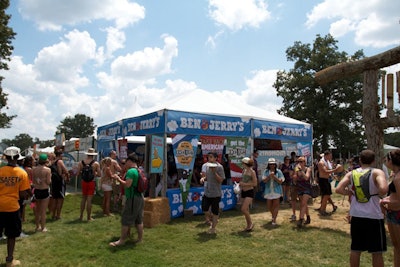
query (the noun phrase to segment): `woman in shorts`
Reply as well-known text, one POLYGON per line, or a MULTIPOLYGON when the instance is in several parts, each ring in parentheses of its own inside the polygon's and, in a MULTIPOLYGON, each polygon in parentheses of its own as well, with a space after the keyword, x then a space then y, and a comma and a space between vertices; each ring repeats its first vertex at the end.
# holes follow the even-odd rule
POLYGON ((393 261, 394 267, 400 267, 400 149, 389 152, 385 158, 386 166, 392 170, 395 174, 392 181, 389 185, 389 190, 388 197, 381 200, 381 206, 384 211, 386 211, 386 218, 389 231, 393 246, 393 253, 394 257, 393 261))
POLYGON ((264 194, 264 198, 267 199, 267 207, 271 214, 272 218, 271 223, 273 227, 277 225, 276 221, 279 210, 280 203, 280 199, 282 195, 282 184, 285 180, 284 176, 282 172, 278 167, 277 162, 273 157, 268 159, 267 167, 263 174, 262 179, 265 184, 264 194))
POLYGON ((46 211, 49 204, 50 196, 49 192, 51 181, 51 171, 49 167, 47 167, 48 161, 49 163, 47 154, 40 154, 38 164, 39 165, 32 170, 33 177, 34 195, 36 202, 35 222, 36 226, 36 231, 47 232, 46 223, 46 211))
POLYGON ((307 167, 304 156, 297 159, 297 164, 295 168, 294 173, 293 179, 296 184, 298 195, 300 202, 300 212, 299 219, 297 223, 297 227, 302 227, 303 224, 310 224, 311 220, 309 213, 308 205, 308 201, 311 197, 311 185, 310 181, 311 173, 311 168, 307 167), (306 214, 306 219, 304 222, 304 217, 306 214))
POLYGON ((253 167, 254 161, 248 157, 242 158, 243 167, 242 178, 239 184, 241 189, 241 195, 242 203, 241 210, 245 218, 247 226, 244 230, 249 232, 253 230, 254 225, 251 220, 249 208, 253 200, 255 193, 254 189, 257 185, 257 179, 256 174, 252 167, 253 167))
POLYGON ((103 196, 103 200, 102 207, 104 216, 113 216, 113 215, 110 211, 111 196, 113 191, 113 181, 118 178, 118 174, 112 174, 111 168, 112 162, 111 158, 109 157, 105 157, 101 162, 101 169, 102 173, 101 182, 101 187, 104 194, 103 196))

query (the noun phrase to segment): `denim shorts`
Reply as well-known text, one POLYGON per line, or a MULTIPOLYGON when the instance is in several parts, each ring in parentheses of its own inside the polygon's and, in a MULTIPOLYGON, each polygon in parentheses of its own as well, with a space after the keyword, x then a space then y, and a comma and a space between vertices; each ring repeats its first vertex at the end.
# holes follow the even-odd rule
POLYGON ((398 225, 400 225, 400 211, 388 211, 386 215, 387 222, 390 223, 398 225))

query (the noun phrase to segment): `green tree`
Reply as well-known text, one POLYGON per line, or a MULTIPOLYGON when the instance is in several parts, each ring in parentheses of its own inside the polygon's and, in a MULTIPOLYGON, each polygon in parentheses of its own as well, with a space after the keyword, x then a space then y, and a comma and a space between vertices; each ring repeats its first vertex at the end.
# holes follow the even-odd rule
POLYGON ((68 140, 73 137, 80 138, 91 136, 94 134, 94 129, 95 131, 96 125, 95 126, 94 123, 93 119, 83 114, 77 114, 73 117, 68 116, 63 120, 62 120, 60 125, 58 126, 57 127, 57 134, 62 133, 66 134, 65 135, 66 140, 68 140))
MULTIPOLYGON (((29 148, 29 147, 33 147, 33 139, 30 135, 25 133, 21 133, 13 139, 3 139, 2 142, 9 146, 16 146, 20 148, 21 150, 21 152, 29 148)), ((24 154, 26 153, 21 153, 24 154)))
MULTIPOLYGON (((0 3, 0 70, 8 70, 8 66, 7 62, 10 61, 10 57, 13 50, 12 41, 15 37, 15 34, 12 28, 8 27, 8 23, 11 17, 11 16, 6 14, 5 11, 9 6, 9 0, 2 0, 0 3)), ((8 109, 7 105, 8 95, 3 90, 1 84, 4 78, 4 77, 0 76, 0 123, 0 128, 9 128, 11 125, 11 120, 17 116, 15 115, 8 116, 4 111, 3 113, 1 110, 8 109)))
POLYGON ((340 152, 344 155, 358 151, 364 146, 362 115, 362 81, 360 75, 347 79, 321 86, 316 83, 314 77, 315 73, 325 68, 342 62, 353 61, 365 57, 362 50, 357 51, 351 56, 344 52, 338 52, 337 41, 329 34, 324 37, 317 35, 313 45, 297 42, 286 50, 287 60, 294 62, 294 67, 288 71, 279 71, 274 86, 277 91, 277 95, 283 97, 283 106, 277 113, 313 124, 314 151, 322 151, 332 146, 336 147, 335 152, 340 152))

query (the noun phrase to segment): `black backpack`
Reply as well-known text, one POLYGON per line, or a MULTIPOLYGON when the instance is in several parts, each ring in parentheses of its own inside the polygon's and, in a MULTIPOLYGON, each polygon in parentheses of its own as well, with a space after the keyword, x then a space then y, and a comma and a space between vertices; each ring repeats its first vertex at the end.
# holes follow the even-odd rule
POLYGON ((89 182, 94 180, 94 175, 92 165, 94 162, 94 160, 92 160, 89 164, 85 164, 85 163, 82 159, 82 163, 83 167, 81 173, 81 179, 86 182, 89 182))
POLYGON ((56 160, 53 164, 52 163, 50 167, 51 171, 51 179, 52 183, 57 182, 59 182, 63 180, 63 177, 59 174, 57 164, 58 160, 56 160))

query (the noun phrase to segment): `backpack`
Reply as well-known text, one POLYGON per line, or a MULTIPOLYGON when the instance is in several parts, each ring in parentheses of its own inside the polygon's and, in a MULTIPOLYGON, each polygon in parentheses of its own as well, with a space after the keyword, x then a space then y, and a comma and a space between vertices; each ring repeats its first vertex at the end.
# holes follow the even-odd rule
POLYGON ((142 193, 146 192, 148 188, 148 180, 143 170, 139 168, 137 168, 139 176, 137 186, 135 188, 137 192, 142 193))
POLYGON ((94 175, 92 165, 94 162, 94 160, 92 160, 89 164, 85 164, 85 163, 82 159, 82 163, 83 167, 81 173, 81 179, 86 182, 89 182, 94 180, 94 175))
POLYGON ((378 194, 372 194, 371 196, 369 189, 369 181, 372 172, 371 169, 361 171, 355 170, 352 171, 352 177, 353 189, 355 193, 356 200, 360 203, 367 203, 371 197, 378 194))
POLYGON ((58 160, 56 160, 53 164, 52 163, 50 167, 51 171, 51 177, 52 183, 57 182, 59 182, 63 180, 63 177, 59 174, 57 164, 58 160))

